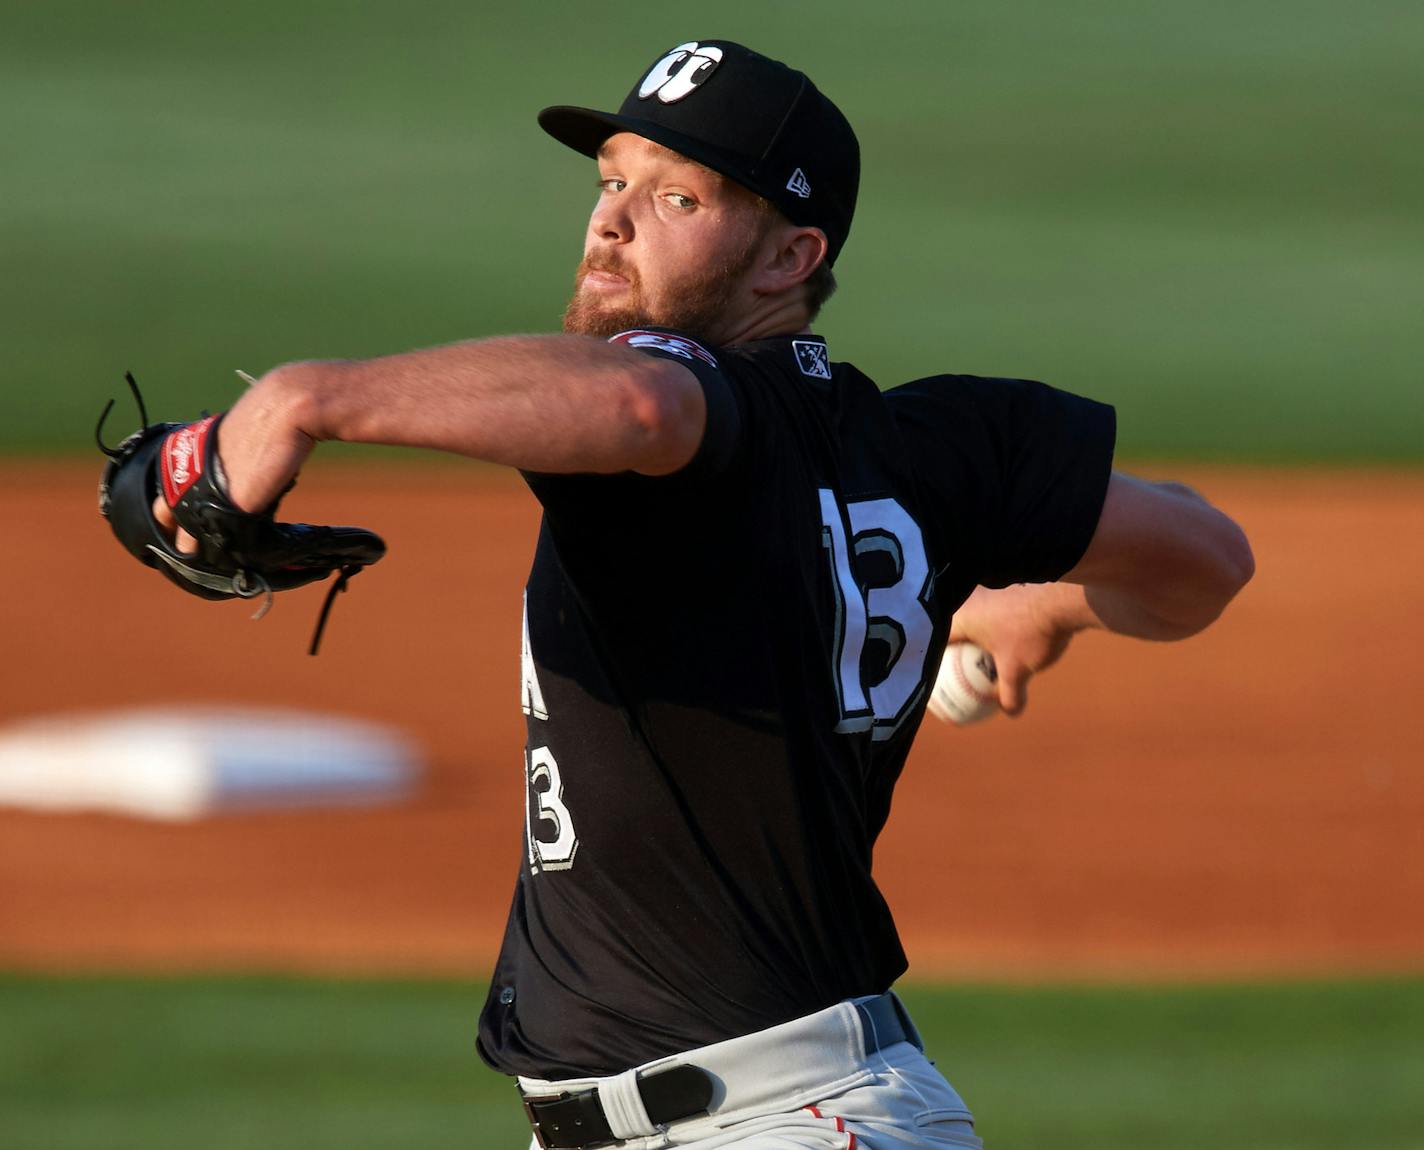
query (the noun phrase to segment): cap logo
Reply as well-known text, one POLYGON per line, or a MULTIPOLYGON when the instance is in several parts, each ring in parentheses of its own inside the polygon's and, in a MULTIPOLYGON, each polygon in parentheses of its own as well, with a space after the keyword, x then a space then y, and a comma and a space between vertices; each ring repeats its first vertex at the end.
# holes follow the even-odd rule
POLYGON ((647 74, 638 90, 638 98, 645 100, 656 95, 660 103, 671 104, 683 99, 704 83, 722 61, 723 51, 715 46, 701 46, 695 41, 677 46, 660 59, 647 74))
POLYGON ((811 196, 811 187, 802 170, 797 167, 785 187, 801 198, 806 199, 811 196))

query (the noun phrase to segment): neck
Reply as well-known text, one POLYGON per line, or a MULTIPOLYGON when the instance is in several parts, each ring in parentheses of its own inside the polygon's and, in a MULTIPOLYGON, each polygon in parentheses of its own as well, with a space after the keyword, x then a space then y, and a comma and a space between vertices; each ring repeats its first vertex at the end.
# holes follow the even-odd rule
POLYGON ((730 320, 717 341, 723 345, 748 342, 780 336, 810 333, 810 318, 804 303, 793 295, 790 299, 784 296, 774 299, 757 296, 757 306, 748 314, 730 320))

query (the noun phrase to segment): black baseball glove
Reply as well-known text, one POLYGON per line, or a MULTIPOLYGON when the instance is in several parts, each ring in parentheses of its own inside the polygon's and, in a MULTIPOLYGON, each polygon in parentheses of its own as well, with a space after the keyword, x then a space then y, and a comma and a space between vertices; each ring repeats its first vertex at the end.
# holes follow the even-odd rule
POLYGON ((126 376, 145 425, 113 449, 103 444, 102 428, 113 401, 105 408, 95 433, 99 447, 109 458, 99 486, 99 509, 122 545, 144 565, 155 568, 187 592, 208 599, 254 598, 298 587, 336 575, 320 617, 310 651, 315 654, 331 601, 352 576, 383 557, 386 546, 379 536, 365 529, 276 522, 277 501, 259 513, 242 511, 230 499, 217 448, 222 415, 208 416, 196 423, 148 423, 145 406, 131 374, 126 376), (153 502, 160 493, 181 528, 197 540, 197 554, 181 553, 153 515, 153 502))

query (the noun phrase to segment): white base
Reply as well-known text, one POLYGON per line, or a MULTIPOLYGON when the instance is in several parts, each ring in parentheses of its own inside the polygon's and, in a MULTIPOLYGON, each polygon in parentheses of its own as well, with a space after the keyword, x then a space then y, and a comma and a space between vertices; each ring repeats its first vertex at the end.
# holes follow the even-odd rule
POLYGON ((410 794, 418 774, 418 756, 411 741, 388 727, 336 716, 285 710, 194 706, 124 710, 106 713, 47 716, 0 730, 0 804, 52 811, 110 811, 171 820, 191 819, 214 812, 334 804, 390 802, 410 794))

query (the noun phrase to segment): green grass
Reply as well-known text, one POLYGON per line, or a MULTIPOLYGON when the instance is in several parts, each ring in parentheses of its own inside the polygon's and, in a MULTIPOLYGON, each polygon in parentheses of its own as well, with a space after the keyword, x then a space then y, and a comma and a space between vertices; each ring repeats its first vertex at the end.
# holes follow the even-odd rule
MULTIPOLYGON (((526 1145, 525 1127, 509 1082, 481 1067, 473 1050, 474 1023, 484 992, 476 983, 275 978, 68 978, 0 975, 0 1144, 10 1150, 163 1150, 175 1148, 295 1150, 526 1145)), ((1424 981, 1395 981, 1163 988, 911 988, 905 993, 934 1057, 974 1108, 991 1150, 1022 1148, 1306 1150, 1347 1145, 1360 1150, 1413 1150, 1424 1122, 1424 981)))
POLYGON ((153 411, 176 419, 231 402, 238 386, 231 373, 298 357, 372 354, 509 330, 550 330, 562 307, 592 194, 590 166, 539 133, 532 115, 551 101, 613 105, 660 48, 707 32, 739 38, 808 68, 859 125, 866 165, 860 213, 823 326, 837 351, 886 383, 941 370, 1036 376, 1119 403, 1127 454, 1277 460, 1424 460, 1424 405, 1417 400, 1424 286, 1424 150, 1417 146, 1424 8, 1413 0, 1181 3, 905 0, 894 5, 726 0, 712 17, 652 6, 620 14, 566 0, 525 7, 436 0, 394 6, 269 0, 228 7, 153 0, 121 5, 7 2, 0 46, 0 317, 7 383, 0 395, 0 452, 82 450, 95 413, 131 366, 149 391, 153 411))
POLYGON ((914 988, 905 996, 922 1025, 931 1054, 973 1108, 990 1149, 1069 1148, 1301 1150, 1349 1145, 1357 1150, 1403 1150, 1419 1146, 1424 1110, 1424 981, 1167 988, 982 989, 961 991, 914 988))
POLYGON ((271 979, 10 979, 0 980, 0 1142, 9 1150, 162 1150, 182 1147, 317 1150, 332 1148, 494 1145, 497 1135, 517 1146, 523 1115, 508 1081, 483 1069, 474 1050, 474 1025, 482 1000, 482 988, 471 984, 336 982, 271 979))

